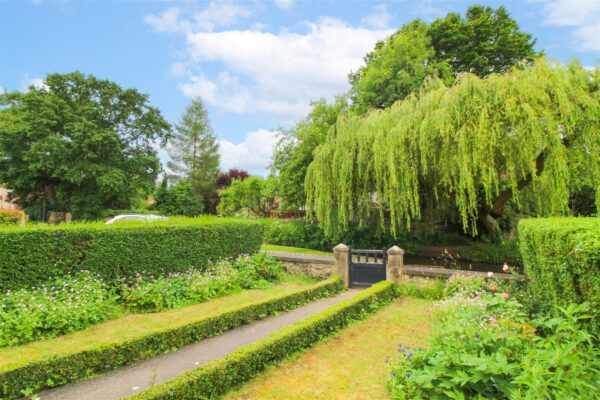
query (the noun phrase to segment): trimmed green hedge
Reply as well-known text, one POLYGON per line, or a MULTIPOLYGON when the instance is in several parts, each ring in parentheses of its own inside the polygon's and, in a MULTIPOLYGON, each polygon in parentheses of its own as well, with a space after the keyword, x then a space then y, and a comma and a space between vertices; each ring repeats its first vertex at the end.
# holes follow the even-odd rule
POLYGON ((214 399, 231 389, 249 380, 269 366, 285 358, 295 352, 300 351, 313 345, 323 338, 345 327, 353 320, 360 319, 392 301, 398 294, 397 288, 393 283, 383 281, 353 297, 307 319, 279 331, 264 339, 244 347, 219 360, 211 362, 200 368, 185 373, 172 380, 131 397, 136 400, 195 399, 214 399))
POLYGON ((518 224, 519 244, 526 275, 529 279, 534 296, 542 302, 563 305, 574 302, 580 303, 586 301, 591 302, 593 306, 600 307, 600 218, 541 218, 523 220, 518 224))
POLYGON ((203 267, 209 259, 215 260, 258 252, 262 242, 263 227, 258 222, 237 220, 217 222, 203 219, 188 219, 165 223, 147 223, 106 225, 100 224, 77 224, 54 227, 0 229, 0 291, 36 286, 59 277, 82 270, 88 270, 98 274, 108 282, 143 271, 153 274, 165 274, 171 272, 183 272, 192 266, 203 267))
POLYGON ((295 308, 310 301, 329 296, 340 291, 344 287, 338 277, 321 282, 309 289, 259 303, 242 307, 240 309, 203 319, 187 325, 169 329, 131 340, 77 353, 54 357, 35 362, 6 371, 0 371, 0 398, 15 399, 21 397, 23 393, 34 393, 40 390, 82 380, 92 376, 162 354, 219 334, 224 331, 252 322, 283 311, 295 308))

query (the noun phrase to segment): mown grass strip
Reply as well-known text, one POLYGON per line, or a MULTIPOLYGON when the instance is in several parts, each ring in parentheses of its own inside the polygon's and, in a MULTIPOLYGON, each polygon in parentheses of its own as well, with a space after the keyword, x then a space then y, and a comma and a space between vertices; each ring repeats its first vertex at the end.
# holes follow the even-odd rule
POLYGON ((101 373, 167 352, 221 333, 225 331, 301 305, 338 292, 343 288, 339 278, 332 278, 305 289, 254 303, 241 305, 228 311, 198 318, 194 321, 174 326, 163 321, 159 329, 153 329, 148 333, 109 343, 101 343, 73 353, 55 355, 30 362, 0 371, 0 398, 12 399, 44 389, 82 380, 101 373))
POLYGON ((214 399, 254 377, 267 367, 295 353, 313 345, 323 338, 347 326, 351 321, 361 319, 389 303, 398 296, 397 286, 389 282, 381 282, 350 299, 337 304, 322 312, 275 333, 264 339, 244 347, 219 360, 210 363, 201 368, 187 372, 172 380, 131 397, 132 400, 201 399, 214 399))

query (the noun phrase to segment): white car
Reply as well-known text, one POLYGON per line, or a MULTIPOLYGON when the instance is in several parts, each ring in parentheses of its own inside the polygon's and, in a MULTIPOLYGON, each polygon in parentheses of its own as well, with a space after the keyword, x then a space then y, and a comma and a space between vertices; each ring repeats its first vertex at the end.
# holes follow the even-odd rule
POLYGON ((150 222, 163 220, 167 220, 168 217, 158 215, 148 214, 124 214, 118 215, 113 217, 105 222, 105 224, 112 224, 117 222, 126 221, 137 221, 150 222))

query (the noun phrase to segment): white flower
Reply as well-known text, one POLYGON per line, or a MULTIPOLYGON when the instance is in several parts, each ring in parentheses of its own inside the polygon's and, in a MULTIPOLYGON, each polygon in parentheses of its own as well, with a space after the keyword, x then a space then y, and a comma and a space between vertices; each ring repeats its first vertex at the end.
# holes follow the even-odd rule
POLYGON ((487 275, 488 278, 492 278, 494 274, 493 272, 488 272, 487 275))

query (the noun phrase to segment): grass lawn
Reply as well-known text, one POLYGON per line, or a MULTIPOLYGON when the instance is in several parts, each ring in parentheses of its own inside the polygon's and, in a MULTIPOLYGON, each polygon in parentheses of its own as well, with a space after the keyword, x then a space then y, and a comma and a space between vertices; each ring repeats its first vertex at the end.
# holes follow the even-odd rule
POLYGON ((188 324, 195 321, 236 309, 243 306, 261 302, 303 290, 315 285, 318 281, 305 277, 285 275, 280 282, 264 289, 252 290, 247 290, 199 304, 157 313, 132 314, 91 327, 81 331, 46 340, 42 340, 19 346, 0 349, 0 371, 8 369, 37 360, 44 359, 50 356, 69 354, 96 347, 101 344, 109 344, 149 334, 149 333, 188 324))
POLYGON ((263 244, 261 247, 261 251, 273 251, 284 252, 297 253, 310 254, 328 256, 333 256, 333 252, 326 252, 315 250, 286 246, 263 244))
POLYGON ((394 357, 397 352, 397 346, 399 342, 413 346, 423 346, 431 334, 431 319, 432 301, 404 297, 364 320, 323 341, 311 349, 268 369, 260 376, 238 390, 227 395, 226 400, 274 399, 299 400, 320 399, 327 400, 340 399, 381 400, 389 397, 386 385, 388 370, 384 359, 394 357))

